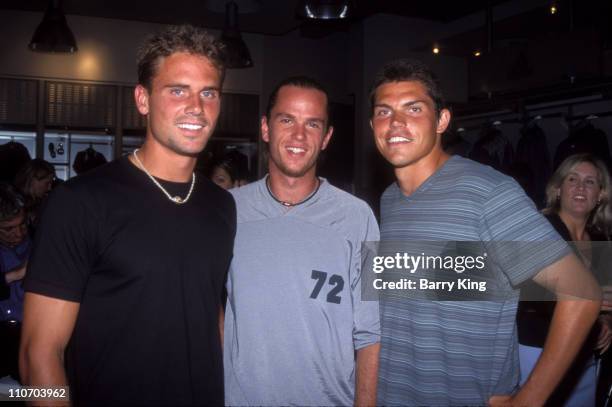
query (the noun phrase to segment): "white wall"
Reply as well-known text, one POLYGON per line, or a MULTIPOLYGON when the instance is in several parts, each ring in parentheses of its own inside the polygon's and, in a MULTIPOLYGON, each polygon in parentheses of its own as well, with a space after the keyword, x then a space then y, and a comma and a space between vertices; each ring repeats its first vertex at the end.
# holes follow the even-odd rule
MULTIPOLYGON (((68 23, 75 36, 79 50, 73 54, 56 54, 32 52, 27 47, 36 28, 42 19, 42 13, 1 10, 0 20, 4 23, 0 25, 0 76, 27 76, 39 78, 78 80, 128 84, 136 84, 136 49, 147 35, 161 29, 163 25, 157 24, 67 15, 68 23)), ((259 93, 261 89, 263 66, 263 37, 259 35, 244 35, 245 40, 250 49, 254 64, 253 68, 242 70, 229 70, 226 77, 225 91, 252 93, 259 93)), ((217 35, 217 31, 210 31, 217 35)))

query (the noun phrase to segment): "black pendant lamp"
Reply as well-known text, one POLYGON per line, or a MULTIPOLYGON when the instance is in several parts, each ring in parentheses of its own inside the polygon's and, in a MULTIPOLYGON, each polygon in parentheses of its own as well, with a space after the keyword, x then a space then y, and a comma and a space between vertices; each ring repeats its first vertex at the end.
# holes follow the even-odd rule
POLYGON ((29 47, 32 51, 45 52, 72 53, 78 50, 74 36, 68 25, 61 6, 61 0, 50 0, 48 8, 45 13, 42 21, 37 28, 30 42, 29 47))
POLYGON ((253 62, 249 50, 243 39, 239 30, 237 21, 238 17, 238 5, 233 1, 226 3, 225 26, 221 36, 221 40, 225 45, 225 63, 227 68, 236 69, 253 67, 253 62))

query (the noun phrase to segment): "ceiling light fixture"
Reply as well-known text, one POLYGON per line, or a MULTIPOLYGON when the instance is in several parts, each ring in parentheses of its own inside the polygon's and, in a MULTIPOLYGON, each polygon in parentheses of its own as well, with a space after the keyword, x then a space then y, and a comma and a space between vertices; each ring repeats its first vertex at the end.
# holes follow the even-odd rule
POLYGON ((303 18, 319 20, 331 20, 344 19, 348 18, 352 11, 351 0, 302 0, 298 3, 297 10, 297 15, 303 18))
POLYGON ((550 12, 553 16, 554 15, 557 13, 558 9, 556 3, 556 1, 553 1, 550 6, 550 12))
POLYGON ((440 50, 438 46, 434 46, 433 50, 431 51, 435 54, 439 54, 440 52, 440 50))
POLYGON ((67 21, 61 6, 61 0, 49 0, 49 6, 45 13, 42 21, 37 28, 29 44, 29 48, 33 51, 46 52, 67 52, 72 53, 78 50, 74 35, 68 26, 67 21))
POLYGON ((473 53, 474 56, 477 57, 481 56, 481 51, 479 50, 475 50, 473 53))
POLYGON ((233 1, 226 3, 226 20, 225 27, 221 36, 221 40, 225 45, 225 63, 227 68, 233 69, 248 68, 253 66, 253 62, 250 53, 246 44, 242 38, 241 34, 238 28, 238 5, 233 1))

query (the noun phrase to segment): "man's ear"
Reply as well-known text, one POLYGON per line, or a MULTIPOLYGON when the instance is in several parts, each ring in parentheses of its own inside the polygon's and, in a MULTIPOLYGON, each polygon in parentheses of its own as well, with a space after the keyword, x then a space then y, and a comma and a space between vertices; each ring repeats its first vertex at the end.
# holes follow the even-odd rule
POLYGON ((321 150, 325 150, 332 136, 334 128, 332 127, 334 126, 329 126, 327 132, 324 137, 322 145, 321 150))
POLYGON ((143 86, 139 84, 135 87, 134 91, 134 95, 136 106, 139 112, 143 115, 147 115, 149 112, 149 93, 147 89, 143 86))
POLYGON ((439 114, 439 116, 436 131, 437 134, 441 134, 445 132, 448 127, 449 123, 450 123, 451 115, 450 111, 447 109, 442 109, 439 114))
POLYGON ((261 136, 263 141, 267 143, 269 142, 269 129, 266 116, 262 116, 261 119, 261 126, 260 124, 261 132, 261 136))

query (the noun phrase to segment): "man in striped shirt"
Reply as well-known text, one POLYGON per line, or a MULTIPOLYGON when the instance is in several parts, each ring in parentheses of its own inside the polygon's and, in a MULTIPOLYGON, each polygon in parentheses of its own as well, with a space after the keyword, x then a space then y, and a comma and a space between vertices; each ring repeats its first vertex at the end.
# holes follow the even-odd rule
POLYGON ((513 180, 490 168, 460 157, 446 155, 441 146, 441 136, 450 122, 450 111, 445 107, 439 86, 430 70, 418 61, 398 60, 385 65, 376 78, 370 94, 372 105, 371 125, 378 151, 393 165, 397 181, 386 190, 381 199, 381 241, 456 241, 481 242, 485 245, 501 241, 550 242, 547 250, 531 250, 530 256, 501 256, 490 260, 492 273, 496 276, 496 286, 508 294, 504 301, 434 301, 403 297, 399 299, 383 295, 380 303, 382 333, 378 393, 378 404, 443 406, 456 405, 543 405, 569 366, 597 315, 599 307, 597 284, 513 180), (522 388, 518 388, 519 374, 515 321, 519 284, 530 278, 558 293, 567 292, 578 283, 590 300, 559 301, 544 352, 529 379, 522 388))

